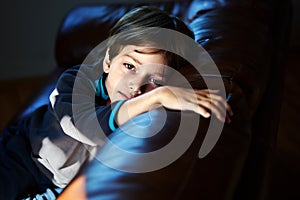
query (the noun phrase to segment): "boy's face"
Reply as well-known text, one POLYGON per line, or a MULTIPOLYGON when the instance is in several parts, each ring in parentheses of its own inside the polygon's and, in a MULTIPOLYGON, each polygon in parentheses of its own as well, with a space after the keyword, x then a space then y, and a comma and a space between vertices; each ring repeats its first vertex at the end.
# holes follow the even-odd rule
POLYGON ((118 100, 129 99, 150 91, 164 84, 170 72, 169 71, 166 65, 164 57, 162 53, 154 52, 152 48, 139 46, 127 45, 122 49, 118 55, 111 60, 109 58, 109 53, 107 53, 103 63, 104 72, 108 73, 108 75, 105 84, 111 103, 118 100))

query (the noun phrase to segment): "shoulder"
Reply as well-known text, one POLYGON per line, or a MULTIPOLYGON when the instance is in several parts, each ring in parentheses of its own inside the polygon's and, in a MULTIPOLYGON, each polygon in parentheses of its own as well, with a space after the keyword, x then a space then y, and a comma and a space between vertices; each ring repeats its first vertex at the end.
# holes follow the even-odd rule
POLYGON ((98 80, 101 75, 101 71, 98 65, 90 65, 80 64, 82 65, 77 65, 69 68, 64 71, 60 76, 57 83, 57 87, 63 87, 66 85, 72 86, 74 85, 76 80, 78 80, 78 83, 88 82, 98 80))

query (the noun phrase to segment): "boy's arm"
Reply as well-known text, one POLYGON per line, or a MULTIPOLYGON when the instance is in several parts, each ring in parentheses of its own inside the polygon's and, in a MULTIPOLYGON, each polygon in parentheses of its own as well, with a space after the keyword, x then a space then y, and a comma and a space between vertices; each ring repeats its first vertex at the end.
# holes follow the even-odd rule
POLYGON ((117 101, 110 105, 105 105, 105 103, 97 103, 95 100, 95 84, 94 80, 98 80, 101 74, 100 75, 96 73, 97 69, 90 66, 75 66, 65 71, 61 76, 57 83, 56 88, 50 97, 51 105, 50 103, 49 109, 50 113, 56 118, 65 133, 78 141, 91 145, 95 145, 104 142, 101 136, 110 134, 112 130, 109 124, 109 120, 112 112, 118 103, 117 101))
POLYGON ((210 117, 211 113, 215 114, 218 119, 222 121, 230 122, 230 119, 228 115, 226 115, 226 110, 230 116, 233 115, 231 108, 227 102, 223 98, 216 93, 219 91, 213 90, 197 90, 168 86, 162 86, 151 91, 129 100, 122 104, 119 109, 117 115, 116 113, 115 119, 118 125, 122 125, 130 119, 138 115, 161 106, 165 107, 172 110, 176 110, 191 111, 195 112, 207 118, 210 117))

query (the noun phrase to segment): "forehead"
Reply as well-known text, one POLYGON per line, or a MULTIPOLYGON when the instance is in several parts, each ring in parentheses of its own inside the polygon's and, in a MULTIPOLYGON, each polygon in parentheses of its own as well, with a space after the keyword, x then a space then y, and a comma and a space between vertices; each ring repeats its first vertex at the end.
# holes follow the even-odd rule
MULTIPOLYGON (((135 61, 143 61, 149 63, 155 63, 166 64, 165 60, 166 62, 164 51, 161 50, 150 46, 141 46, 129 45, 125 45, 120 51, 118 55, 119 56, 127 56, 136 59, 135 61)), ((142 64, 144 63, 140 63, 138 64, 142 64)))

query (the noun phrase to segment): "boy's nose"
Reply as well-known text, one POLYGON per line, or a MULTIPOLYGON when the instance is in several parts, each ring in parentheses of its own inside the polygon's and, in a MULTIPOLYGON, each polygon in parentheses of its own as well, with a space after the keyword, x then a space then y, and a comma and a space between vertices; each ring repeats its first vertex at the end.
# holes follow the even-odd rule
POLYGON ((133 98, 141 94, 142 93, 140 88, 142 87, 130 86, 130 97, 133 98))
POLYGON ((142 89, 144 85, 146 85, 147 84, 145 79, 147 78, 143 76, 144 77, 134 77, 129 84, 130 93, 131 97, 135 97, 143 93, 142 89))

